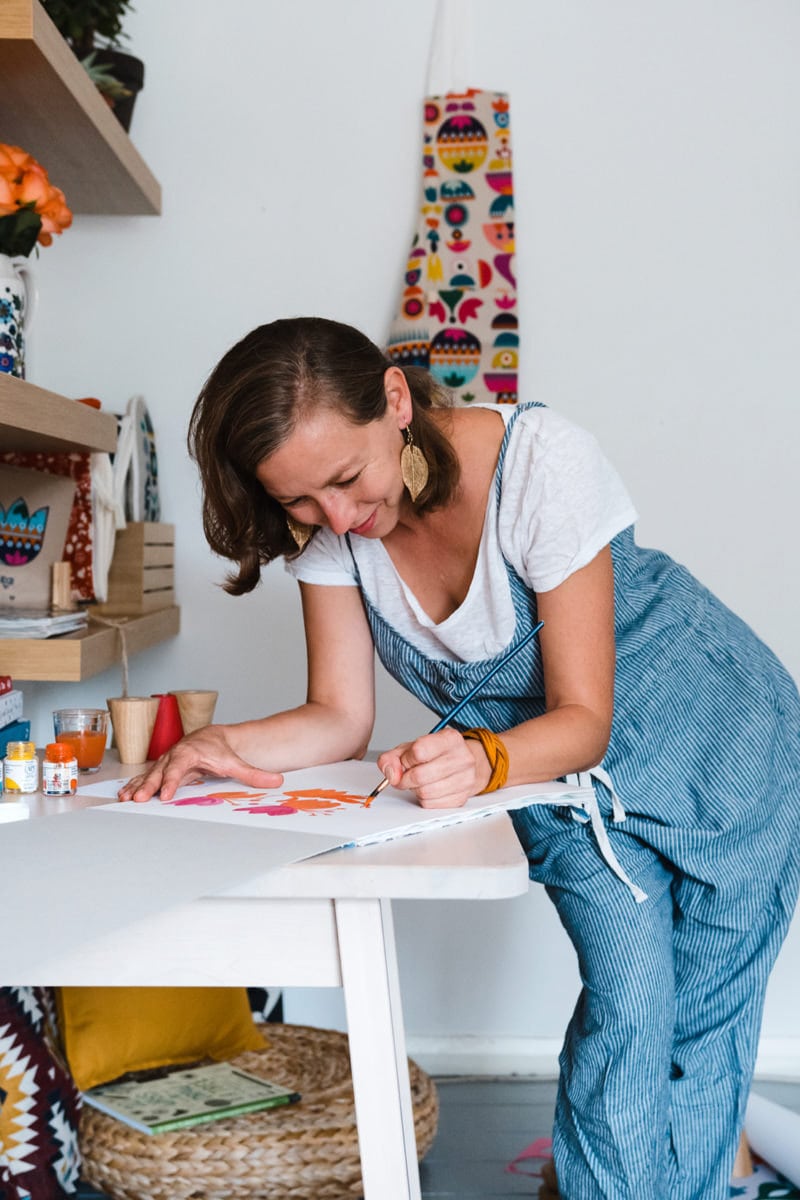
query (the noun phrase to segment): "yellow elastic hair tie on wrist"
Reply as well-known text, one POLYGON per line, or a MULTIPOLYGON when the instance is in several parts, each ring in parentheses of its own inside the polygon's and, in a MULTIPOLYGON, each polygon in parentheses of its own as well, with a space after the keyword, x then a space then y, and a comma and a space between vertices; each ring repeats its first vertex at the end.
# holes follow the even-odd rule
POLYGON ((475 740, 480 742, 492 769, 489 783, 480 794, 488 793, 503 787, 507 781, 509 768, 509 757, 506 747, 500 738, 487 728, 476 727, 465 730, 462 735, 466 740, 475 740))

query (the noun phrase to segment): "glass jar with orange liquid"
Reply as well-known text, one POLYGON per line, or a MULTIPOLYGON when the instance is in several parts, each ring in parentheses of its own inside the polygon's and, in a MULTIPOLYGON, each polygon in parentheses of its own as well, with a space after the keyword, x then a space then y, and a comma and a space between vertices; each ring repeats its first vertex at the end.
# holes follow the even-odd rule
POLYGON ((96 772, 101 765, 106 747, 108 726, 108 710, 80 708, 54 710, 53 714, 55 738, 57 742, 69 744, 73 748, 78 765, 79 771, 86 773, 96 772))

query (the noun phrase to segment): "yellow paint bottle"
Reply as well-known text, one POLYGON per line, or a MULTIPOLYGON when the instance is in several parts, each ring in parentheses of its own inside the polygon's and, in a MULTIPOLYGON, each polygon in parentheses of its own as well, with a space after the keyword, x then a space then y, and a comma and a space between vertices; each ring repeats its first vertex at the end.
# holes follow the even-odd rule
POLYGON ((39 772, 35 743, 20 741, 8 743, 4 763, 4 789, 6 793, 17 795, 34 793, 38 790, 39 772))

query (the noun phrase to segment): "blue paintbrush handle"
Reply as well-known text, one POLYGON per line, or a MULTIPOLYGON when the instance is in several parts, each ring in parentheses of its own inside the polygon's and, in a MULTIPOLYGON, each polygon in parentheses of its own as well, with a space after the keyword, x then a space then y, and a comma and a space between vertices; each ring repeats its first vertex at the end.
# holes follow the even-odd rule
MULTIPOLYGON (((486 684, 498 671, 532 640, 542 627, 544 622, 540 620, 519 643, 505 654, 470 690, 429 732, 436 733, 443 729, 486 684)), ((388 786, 388 778, 384 778, 367 799, 372 800, 388 786)))
POLYGON ((498 671, 528 644, 541 629, 544 622, 540 620, 519 643, 505 654, 470 690, 429 732, 436 733, 449 724, 462 709, 489 681, 498 671))

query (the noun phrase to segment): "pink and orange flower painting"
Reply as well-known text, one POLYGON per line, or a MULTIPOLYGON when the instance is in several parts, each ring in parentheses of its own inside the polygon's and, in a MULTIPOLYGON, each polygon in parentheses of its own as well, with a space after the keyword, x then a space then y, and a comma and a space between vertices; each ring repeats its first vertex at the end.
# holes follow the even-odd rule
POLYGON ((173 799, 164 804, 156 797, 143 804, 115 800, 125 779, 113 779, 79 788, 79 794, 110 801, 97 811, 205 822, 214 822, 266 831, 275 830, 333 836, 341 846, 370 844, 535 803, 562 804, 584 808, 590 789, 555 783, 540 783, 508 788, 469 799, 463 807, 454 809, 428 809, 420 807, 413 794, 386 787, 374 800, 369 796, 382 777, 375 763, 352 760, 286 772, 280 789, 248 788, 232 780, 216 779, 179 788, 173 799))
POLYGON ((237 811, 253 814, 265 814, 271 816, 289 816, 300 812, 313 813, 326 810, 338 809, 345 804, 358 805, 369 808, 373 799, 368 796, 350 794, 340 789, 319 788, 287 790, 276 800, 271 792, 218 791, 199 795, 185 796, 168 802, 179 807, 201 806, 205 807, 226 803, 233 804, 237 811))

